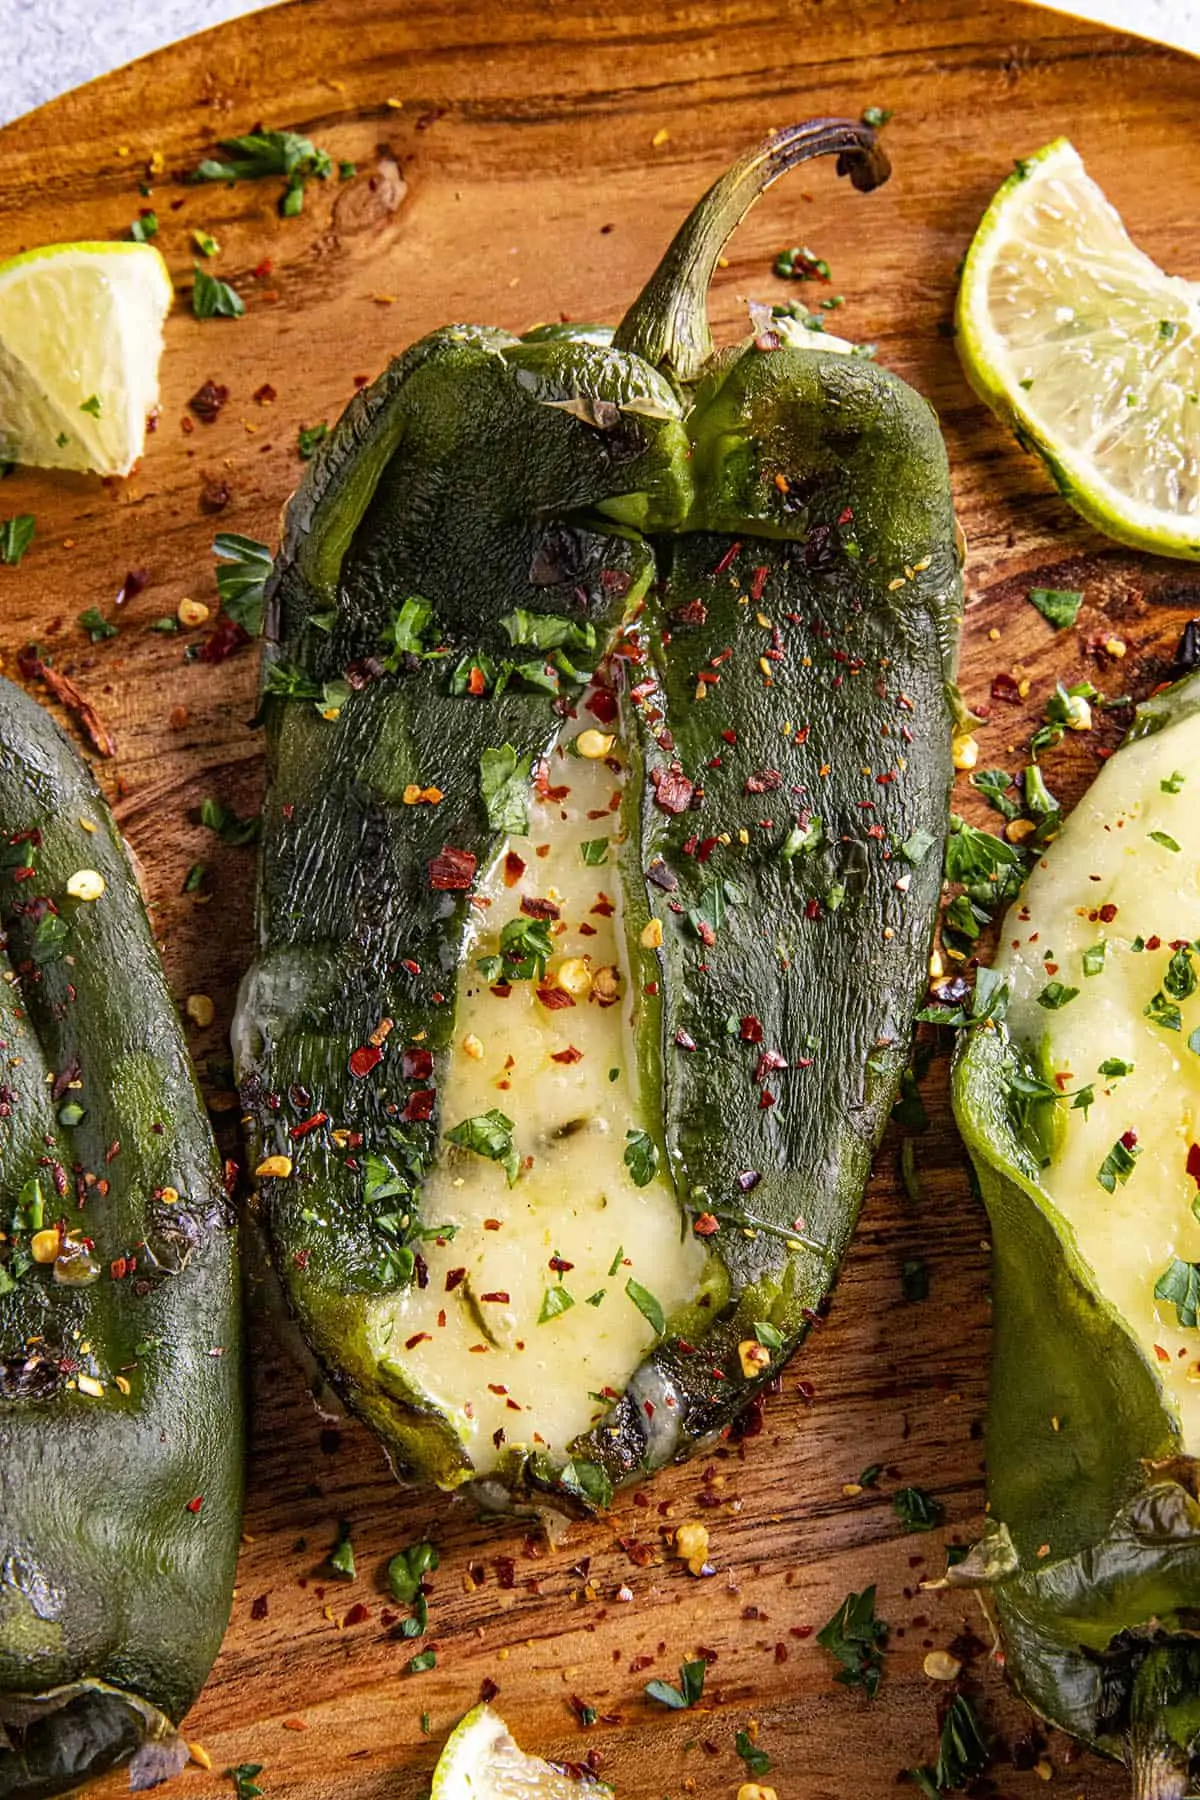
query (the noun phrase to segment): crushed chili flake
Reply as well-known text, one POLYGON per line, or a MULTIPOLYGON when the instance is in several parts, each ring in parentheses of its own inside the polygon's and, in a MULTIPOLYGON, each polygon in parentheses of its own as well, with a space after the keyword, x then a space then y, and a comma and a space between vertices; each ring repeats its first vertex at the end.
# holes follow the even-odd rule
POLYGON ((680 1049, 690 1052, 697 1050, 697 1045, 695 1041, 686 1030, 680 1027, 675 1034, 675 1043, 680 1049))
POLYGON ((551 1060, 557 1063, 565 1065, 571 1065, 581 1060, 583 1054, 579 1049, 572 1045, 563 1050, 552 1054, 551 1060))
POLYGON ((290 1136, 294 1139, 300 1139, 327 1122, 329 1115, 323 1111, 318 1111, 290 1128, 290 1136))
POLYGON ((522 914, 533 919, 556 920, 561 916, 561 908, 550 900, 532 896, 522 896, 519 909, 522 914))
POLYGON ((651 780, 655 790, 655 801, 661 810, 672 815, 682 814, 691 807, 695 792, 694 784, 678 769, 673 768, 665 771, 658 769, 652 771, 651 780))
POLYGON ((714 577, 718 577, 726 573, 740 552, 742 547, 741 540, 734 540, 718 561, 713 570, 714 577))
POLYGON ((417 1089, 410 1095, 400 1115, 401 1122, 407 1123, 428 1121, 432 1115, 436 1097, 434 1089, 417 1089))
POLYGON ((230 391, 228 387, 208 379, 187 401, 188 408, 204 423, 213 423, 229 398, 230 391))
POLYGON ((507 1290, 498 1290, 490 1292, 482 1293, 479 1298, 484 1302, 506 1305, 510 1304, 510 1296, 507 1290))
POLYGON ((353 1077, 360 1079, 371 1073, 383 1059, 384 1052, 379 1046, 361 1045, 351 1053, 348 1061, 349 1071, 353 1077))
POLYGON ((743 791, 748 794, 759 794, 776 790, 782 786, 782 775, 777 771, 770 769, 764 769, 748 776, 745 782, 743 791))
POLYGON ((186 1510, 195 1515, 201 1511, 203 1504, 203 1495, 198 1495, 190 1499, 186 1504, 186 1510))
POLYGON ((560 987, 541 987, 536 990, 536 996, 539 1002, 548 1010, 558 1010, 575 1006, 576 1002, 570 994, 560 987))
POLYGON ((787 1059, 774 1050, 766 1050, 759 1057, 754 1074, 754 1080, 761 1083, 769 1072, 782 1070, 788 1066, 787 1059))
POLYGON ((511 850, 506 853, 503 872, 503 877, 505 885, 510 888, 516 885, 524 873, 527 866, 523 859, 511 850))
POLYGON ((596 901, 589 910, 593 914, 606 917, 612 916, 615 910, 614 903, 606 894, 599 893, 596 901))
POLYGON ((720 1225, 715 1216, 707 1212, 703 1212, 698 1215, 693 1224, 693 1230, 696 1235, 703 1238, 715 1235, 720 1230, 720 1225))
POLYGON ((433 1073, 433 1056, 430 1050, 422 1048, 408 1048, 402 1054, 402 1070, 404 1078, 410 1080, 427 1081, 433 1073))
POLYGON ((431 1335, 427 1332, 422 1331, 414 1334, 406 1340, 405 1349, 411 1351, 417 1347, 421 1342, 432 1341, 431 1335))
POLYGON ((588 711, 602 723, 613 723, 618 715, 618 704, 615 694, 606 688, 596 688, 585 704, 588 711))
POLYGON ((223 663, 239 649, 252 642, 251 637, 239 623, 226 616, 222 616, 213 632, 199 650, 197 659, 209 666, 223 663))
POLYGON ((466 1267, 447 1270, 445 1281, 445 1292, 453 1292, 462 1282, 466 1276, 466 1267))
POLYGON ((673 610, 670 615, 673 622, 684 625, 702 625, 706 623, 708 615, 708 608, 702 599, 696 598, 673 610))
POLYGON ((739 1033, 741 1040, 746 1043, 757 1044, 762 1042, 764 1035, 764 1027, 755 1015, 746 1015, 741 1018, 739 1033))
POLYGON ((429 887, 435 891, 459 891, 469 889, 475 876, 478 859, 473 853, 446 845, 439 855, 430 860, 428 867, 429 887))
POLYGON ((475 697, 483 696, 485 691, 486 683, 484 672, 477 664, 470 668, 468 679, 468 693, 475 697))
POLYGON ((1193 1143, 1189 1148, 1186 1165, 1188 1175, 1200 1186, 1200 1144, 1193 1143))
POLYGON ((1000 672, 993 677, 990 690, 992 698, 1013 705, 1021 705, 1021 697, 1018 683, 1010 673, 1000 672))

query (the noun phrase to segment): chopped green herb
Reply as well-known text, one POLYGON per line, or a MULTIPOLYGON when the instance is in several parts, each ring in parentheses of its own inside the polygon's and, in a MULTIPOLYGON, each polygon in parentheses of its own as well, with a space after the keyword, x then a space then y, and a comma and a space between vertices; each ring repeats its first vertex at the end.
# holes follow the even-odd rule
POLYGON ((1175 839, 1165 832, 1155 830, 1148 834, 1149 838, 1172 853, 1179 853, 1181 849, 1180 845, 1175 839))
POLYGON ((925 1489, 915 1486, 898 1489, 892 1496, 892 1504, 903 1529, 908 1532, 921 1532, 933 1530, 944 1521, 944 1507, 940 1501, 925 1489))
POLYGON ((1031 736, 1030 747, 1035 760, 1041 750, 1055 747, 1061 740, 1066 730, 1087 730, 1091 724, 1091 702, 1100 700, 1099 692, 1091 681, 1083 680, 1066 688, 1060 681, 1046 704, 1043 725, 1031 736))
POLYGON ((1058 1010, 1070 1003, 1078 994, 1080 990, 1066 985, 1056 980, 1051 980, 1036 997, 1037 1003, 1047 1010, 1058 1010))
POLYGON ((181 629, 178 619, 173 615, 164 615, 151 622, 147 628, 151 631, 162 634, 175 634, 181 629))
POLYGON ((46 966, 60 959, 66 952, 66 947, 70 937, 70 928, 66 920, 56 913, 46 913, 38 922, 35 928, 30 948, 31 959, 39 966, 46 966))
POLYGON ((702 1659, 681 1664, 679 1688, 661 1680, 653 1680, 645 1685, 645 1691, 649 1697, 674 1710, 686 1710, 694 1706, 702 1697, 707 1665, 702 1659))
POLYGON ((619 1245, 608 1271, 608 1275, 610 1279, 616 1276, 624 1260, 624 1247, 619 1245))
POLYGON ((1021 810, 1020 805, 1007 794, 1014 785, 1014 779, 1011 774, 1000 768, 973 771, 969 777, 970 785, 982 794, 989 803, 1008 820, 1018 817, 1021 810))
POLYGON ((320 700, 323 692, 322 684, 316 681, 305 671, 283 662, 273 662, 267 667, 263 690, 264 695, 285 699, 320 700))
POLYGON ((118 636, 119 627, 104 618, 97 607, 93 606, 78 615, 78 624, 88 635, 93 644, 118 636))
POLYGON ((666 1330, 666 1321, 662 1306, 655 1296, 631 1277, 627 1282, 625 1290, 628 1297, 642 1314, 658 1336, 664 1335, 666 1330))
POLYGON ((1195 1329, 1200 1322, 1200 1268, 1197 1264, 1174 1258, 1168 1268, 1157 1282, 1154 1291, 1155 1297, 1175 1305, 1178 1325, 1187 1329, 1195 1329))
POLYGON ((256 1783, 258 1777, 261 1773, 264 1765, 249 1763, 244 1763, 225 1770, 226 1777, 232 1780, 235 1786, 236 1800, 255 1800, 264 1792, 256 1783))
POLYGON ((582 861, 586 866, 602 866, 607 860, 610 840, 606 837, 581 842, 580 848, 582 861))
POLYGON ((35 534, 35 518, 31 515, 17 515, 0 522, 0 561, 9 566, 18 566, 29 548, 35 534))
POLYGON ((1085 948, 1082 954, 1082 965, 1084 977, 1090 977, 1098 975, 1103 972, 1105 965, 1107 945, 1105 940, 1085 948))
POLYGON ((304 185, 311 178, 325 180, 332 173, 333 163, 328 153, 314 145, 310 139, 288 131, 261 131, 221 141, 218 148, 227 153, 227 159, 208 158, 201 162, 190 178, 196 182, 265 178, 279 174, 286 178, 286 185, 278 206, 283 216, 294 216, 302 210, 304 185))
POLYGON ((595 627, 589 623, 580 623, 558 614, 543 614, 520 608, 498 620, 514 647, 530 647, 543 650, 562 648, 595 650, 597 642, 595 627))
POLYGON ((431 1647, 414 1656, 406 1666, 407 1672, 413 1674, 424 1672, 436 1667, 437 1661, 436 1651, 431 1647))
POLYGON ((574 1299, 563 1285, 548 1287, 544 1292, 542 1304, 538 1319, 538 1324, 543 1324, 560 1315, 575 1305, 574 1299))
POLYGON ((329 436, 329 426, 325 421, 311 427, 300 427, 298 432, 297 449, 302 460, 311 460, 318 447, 329 436))
POLYGON ((927 1800, 937 1800, 940 1795, 966 1787, 987 1768, 991 1760, 991 1751, 970 1702, 960 1693, 953 1696, 942 1725, 936 1768, 925 1766, 908 1770, 909 1776, 927 1800))
POLYGON ((188 870, 183 885, 182 891, 186 893, 195 893, 201 891, 208 874, 207 864, 200 862, 195 862, 188 870))
POLYGON ((200 822, 218 835, 224 844, 239 847, 257 843, 261 833, 261 815, 254 815, 243 818, 209 795, 200 804, 200 822))
POLYGON ((747 1774, 756 1777, 764 1775, 770 1771, 771 1765, 770 1756, 756 1745, 746 1730, 739 1729, 735 1738, 735 1752, 744 1763, 747 1774))
POLYGON ((1098 1066, 1098 1074, 1110 1080, 1115 1080, 1125 1077, 1133 1071, 1135 1065, 1120 1058, 1108 1058, 1098 1066))
POLYGON ((799 281, 818 280, 827 282, 832 278, 829 263, 806 247, 797 246, 779 251, 774 261, 773 272, 780 278, 799 281))
POLYGON ((870 1489, 876 1486, 880 1476, 883 1472, 883 1465, 879 1463, 873 1463, 863 1470, 858 1479, 857 1485, 864 1489, 870 1489))
POLYGON ((1056 629, 1064 629, 1074 625, 1084 597, 1082 591, 1039 588, 1030 589, 1027 597, 1036 610, 1056 629))
POLYGON ((1160 791, 1173 795, 1179 793, 1185 783, 1186 776, 1178 771, 1174 771, 1169 777, 1160 781, 1160 791))
POLYGON ((388 668, 394 670, 400 668, 404 657, 426 658, 429 654, 423 642, 424 635, 432 623, 433 610, 429 602, 419 596, 409 596, 404 600, 383 634, 383 642, 389 646, 390 653, 387 659, 388 668))
POLYGON ((922 862, 936 841, 934 834, 924 827, 918 829, 899 845, 899 854, 914 867, 922 862))
POLYGON ((655 1141, 643 1130, 627 1130, 623 1160, 636 1187, 646 1187, 654 1178, 659 1168, 659 1154, 655 1141))
POLYGON ((768 1321, 755 1321, 754 1326, 754 1333, 759 1344, 770 1349, 778 1351, 783 1349, 785 1340, 781 1331, 773 1324, 768 1321))
POLYGON ((190 235, 193 244, 200 254, 207 258, 215 257, 220 252, 220 244, 215 238, 200 228, 191 228, 190 235))
POLYGON ((510 743, 500 748, 485 748, 480 759, 481 792, 489 824, 494 830, 517 834, 526 833, 529 823, 529 801, 532 761, 530 755, 520 756, 510 743))
POLYGON ((158 232, 158 221, 157 214, 151 209, 143 209, 130 226, 130 236, 133 241, 143 243, 150 241, 158 232))
POLYGON ((213 276, 199 266, 193 265, 194 281, 192 299, 193 313, 198 319, 225 318, 234 319, 243 316, 246 305, 231 285, 213 276))
POLYGON ((350 1535, 350 1525, 344 1521, 339 1528, 339 1536, 328 1558, 328 1562, 338 1575, 346 1579, 353 1579, 356 1575, 356 1569, 354 1553, 350 1535))
POLYGON ((485 962, 498 964, 498 973, 487 975, 489 980, 539 980, 544 976, 547 963, 553 952, 548 921, 519 915, 505 923, 500 935, 500 958, 478 959, 481 970, 485 962))
POLYGON ((1181 1031, 1182 1017, 1179 1007, 1166 997, 1163 991, 1158 990, 1143 1010, 1143 1016, 1164 1030, 1181 1031))
POLYGON ((884 1670, 884 1653, 882 1644, 887 1632, 887 1624, 875 1616, 876 1587, 872 1584, 860 1594, 849 1593, 835 1614, 817 1634, 817 1641, 841 1665, 834 1677, 842 1685, 863 1687, 869 1696, 874 1696, 878 1690, 884 1670))
POLYGON ((398 1604, 411 1608, 409 1616, 400 1624, 399 1635, 407 1640, 424 1634, 428 1621, 428 1605, 421 1585, 426 1574, 438 1570, 440 1554, 431 1543, 422 1540, 395 1554, 388 1563, 386 1574, 389 1593, 398 1604))
POLYGON ((604 1299, 607 1291, 603 1288, 586 1297, 586 1304, 597 1307, 601 1304, 604 1299))
POLYGON ((102 410, 102 403, 98 394, 91 394, 80 406, 79 410, 93 417, 100 418, 102 410))
POLYGON ((1134 1168, 1136 1159, 1142 1153, 1136 1141, 1128 1142, 1135 1137, 1131 1131, 1114 1143, 1097 1173, 1097 1181, 1108 1193, 1113 1194, 1118 1184, 1123 1185, 1127 1182, 1134 1168))
POLYGON ((273 570, 273 557, 267 546, 240 534, 222 533, 215 537, 212 548, 217 561, 215 578, 218 594, 225 614, 253 638, 262 632, 265 585, 273 570))
POLYGON ((356 165, 353 161, 345 160, 341 160, 338 164, 339 179, 343 182, 347 181, 353 178, 356 173, 356 165))
POLYGON ((448 1142, 501 1164, 505 1171, 509 1188, 515 1184, 520 1170, 520 1158, 513 1142, 513 1121, 498 1109, 491 1109, 486 1113, 467 1118, 444 1134, 448 1142))

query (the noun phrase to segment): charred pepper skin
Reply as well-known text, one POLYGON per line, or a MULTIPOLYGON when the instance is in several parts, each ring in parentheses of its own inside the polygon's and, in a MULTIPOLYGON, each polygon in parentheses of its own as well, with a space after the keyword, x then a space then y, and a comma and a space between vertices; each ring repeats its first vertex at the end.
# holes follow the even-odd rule
POLYGON ((243 1457, 239 1301, 234 1230, 218 1157, 133 872, 98 787, 48 713, 0 680, 0 1204, 5 1241, 0 1246, 0 1797, 27 1800, 63 1792, 133 1756, 135 1777, 145 1782, 180 1767, 187 1753, 174 1730, 207 1677, 228 1617, 240 1525, 243 1457), (70 897, 67 883, 83 869, 101 875, 105 889, 94 901, 70 897))
MULTIPOLYGON (((367 1348, 362 1302, 381 1289, 379 1243, 361 1181, 327 1131, 290 1143, 292 1090, 371 1151, 411 1098, 390 1049, 423 1031, 437 1090, 454 1031, 454 984, 470 916, 467 893, 430 890, 428 865, 449 845, 483 871, 498 849, 473 778, 483 748, 506 743, 537 758, 550 748, 569 699, 508 686, 501 698, 450 694, 446 665, 512 654, 499 620, 519 607, 593 623, 602 646, 623 632, 622 740, 629 759, 619 856, 630 967, 642 984, 636 1027, 644 1112, 689 1223, 711 1213, 709 1308, 677 1316, 603 1423, 574 1444, 568 1466, 514 1447, 480 1499, 539 1494, 586 1508, 721 1429, 764 1387, 820 1314, 854 1224, 871 1157, 894 1098, 926 977, 946 831, 961 589, 945 452, 931 408, 899 379, 857 358, 765 339, 714 355, 706 321, 706 288, 727 235, 765 185, 807 155, 830 152, 863 189, 888 172, 870 129, 836 120, 783 131, 743 158, 700 203, 620 328, 541 328, 523 339, 473 326, 451 326, 418 343, 348 408, 291 501, 269 607, 264 681, 269 770, 259 897, 260 955, 243 988, 236 1046, 256 1158, 288 1150, 294 1174, 261 1182, 261 1208, 276 1265, 307 1340, 350 1403, 377 1429, 399 1472, 455 1488, 474 1474, 448 1424, 367 1348), (447 659, 382 670, 380 637, 404 595, 427 600, 447 659), (337 720, 268 692, 276 662, 320 685, 351 675, 337 720), (738 891, 710 945, 689 922, 715 881, 738 891), (749 1377, 737 1349, 759 1320, 773 1320, 783 1344, 749 1377), (385 1016, 395 1024, 388 1051, 361 1080, 348 1063, 385 1016), (408 783, 441 789, 437 808, 401 805, 408 783), (648 953, 640 936, 653 917, 663 925, 662 946, 648 953), (686 799, 678 812, 659 803, 667 781, 686 799), (727 1025, 753 1015, 754 1043, 727 1025)), ((437 1110, 407 1128, 419 1168, 439 1153, 437 1110)))
MULTIPOLYGON (((1038 1162, 1010 1119, 1006 1082, 1016 1054, 1004 1024, 960 1038, 953 1071, 954 1115, 976 1171, 990 1222, 994 1332, 987 1429, 989 1524, 982 1542, 947 1577, 948 1584, 983 1588, 1003 1638, 1006 1675, 1037 1713, 1094 1748, 1129 1764, 1134 1800, 1177 1800, 1193 1791, 1200 1748, 1200 1462, 1182 1451, 1180 1435, 1151 1366, 1121 1314, 1093 1286, 1041 1184, 1038 1162)), ((1127 742, 1139 741, 1200 708, 1200 677, 1192 674, 1140 705, 1127 742)))

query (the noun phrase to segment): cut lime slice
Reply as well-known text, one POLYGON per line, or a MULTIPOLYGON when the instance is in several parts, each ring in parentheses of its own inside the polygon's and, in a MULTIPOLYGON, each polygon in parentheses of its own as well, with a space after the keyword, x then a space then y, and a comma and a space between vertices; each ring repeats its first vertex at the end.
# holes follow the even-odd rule
POLYGON ((1200 557, 1200 285, 1164 273, 1130 241, 1121 220, 1066 139, 1058 139, 1020 164, 991 201, 965 259, 957 306, 958 347, 967 376, 981 397, 1014 429, 1019 441, 1042 456, 1063 496, 1096 527, 1119 541, 1169 556, 1200 557))
POLYGON ((153 247, 135 243, 82 243, 41 247, 0 264, 0 455, 4 460, 112 475, 126 475, 143 451, 147 416, 157 402, 163 323, 174 293, 163 259, 153 247))
POLYGON ((613 1790, 598 1782, 575 1779, 541 1759, 521 1751, 500 1716, 484 1703, 470 1711, 453 1731, 442 1752, 433 1775, 431 1800, 607 1800, 613 1790))

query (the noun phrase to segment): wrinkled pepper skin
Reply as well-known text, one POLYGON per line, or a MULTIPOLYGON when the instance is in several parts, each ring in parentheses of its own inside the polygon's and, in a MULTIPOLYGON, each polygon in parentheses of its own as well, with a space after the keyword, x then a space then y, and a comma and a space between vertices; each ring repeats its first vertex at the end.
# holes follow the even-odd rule
MULTIPOLYGON (((1105 1753, 1129 1763, 1136 1800, 1174 1800, 1195 1790, 1188 1774, 1200 1749, 1200 1465, 1181 1451, 1180 1435, 1149 1362, 1117 1309, 1096 1293, 1089 1271, 1041 1185, 1039 1164, 1009 1118, 1006 1078, 1016 1055, 1004 1024, 962 1035, 952 1078, 955 1116, 975 1168, 990 1221, 994 1333, 987 1430, 989 1525, 982 1543, 948 1577, 950 1584, 982 1586, 1003 1636, 1006 1674, 1040 1715, 1105 1753)), ((1200 707, 1200 678, 1192 676, 1140 705, 1128 741, 1146 737, 1200 707)))
POLYGON ((218 1157, 129 859, 95 782, 49 715, 9 683, 0 681, 0 1222, 0 1627, 0 1797, 56 1795, 132 1756, 135 1780, 146 1782, 182 1766, 187 1754, 174 1729, 206 1680, 228 1617, 240 1523, 243 1454, 238 1289, 234 1231, 218 1157), (97 871, 106 885, 97 900, 71 899, 66 885, 79 870, 97 871), (95 1275, 86 1285, 63 1285, 59 1273, 95 1275))
MULTIPOLYGON (((324 684, 352 670, 354 688, 334 722, 309 703, 265 697, 269 768, 259 903, 260 955, 242 990, 238 1056, 255 1157, 287 1152, 294 1176, 261 1181, 261 1207, 277 1268, 307 1340, 352 1405, 375 1427, 400 1473, 456 1488, 474 1474, 452 1432, 367 1350, 361 1306, 379 1284, 380 1240, 356 1172, 325 1128, 289 1140, 298 1105, 378 1145, 411 1091, 391 1050, 365 1080, 348 1075, 348 1058, 386 1016, 398 1047, 423 1030, 438 1073, 454 1034, 454 985, 470 917, 467 894, 430 891, 427 865, 449 844, 488 866, 503 841, 488 825, 474 772, 487 745, 545 754, 577 690, 457 696, 436 660, 380 674, 380 641, 403 595, 423 595, 450 656, 512 654, 499 620, 519 607, 594 622, 601 647, 623 634, 609 670, 629 759, 620 862, 644 1109, 688 1223, 707 1211, 727 1216, 708 1244, 716 1314, 676 1317, 607 1420, 574 1444, 567 1478, 543 1456, 513 1447, 488 1490, 588 1505, 717 1433, 762 1389, 818 1316, 850 1237, 875 1146, 892 1105, 925 981, 947 818, 960 582, 945 452, 931 408, 900 380, 857 357, 765 339, 714 355, 705 320, 706 289, 727 234, 765 184, 806 155, 832 150, 863 189, 887 174, 869 129, 821 120, 780 134, 741 161, 701 202, 619 330, 558 326, 519 337, 471 326, 449 326, 417 344, 349 406, 291 501, 274 581, 266 657, 324 684), (709 945, 687 928, 687 911, 726 878, 740 894, 709 945), (765 1317, 782 1338, 759 1374, 746 1376, 737 1345, 765 1317), (789 858, 781 847, 809 810, 823 821, 813 845, 789 858), (661 783, 679 774, 696 789, 684 812, 664 808, 661 783), (445 791, 436 809, 399 804, 409 782, 445 791), (757 1046, 727 1026, 748 1014, 762 1025, 757 1046), (763 1050, 786 1062, 764 1099, 763 1050), (640 945, 651 916, 663 922, 661 949, 640 945), (720 670, 703 705, 696 698, 698 670, 720 670), (916 835, 926 847, 910 866, 895 848, 916 835), (762 1226, 745 1231, 727 1217, 747 1210, 762 1226), (762 1172, 751 1195, 737 1177, 762 1172)), ((409 1133, 425 1167, 438 1155, 437 1112, 409 1133)))

